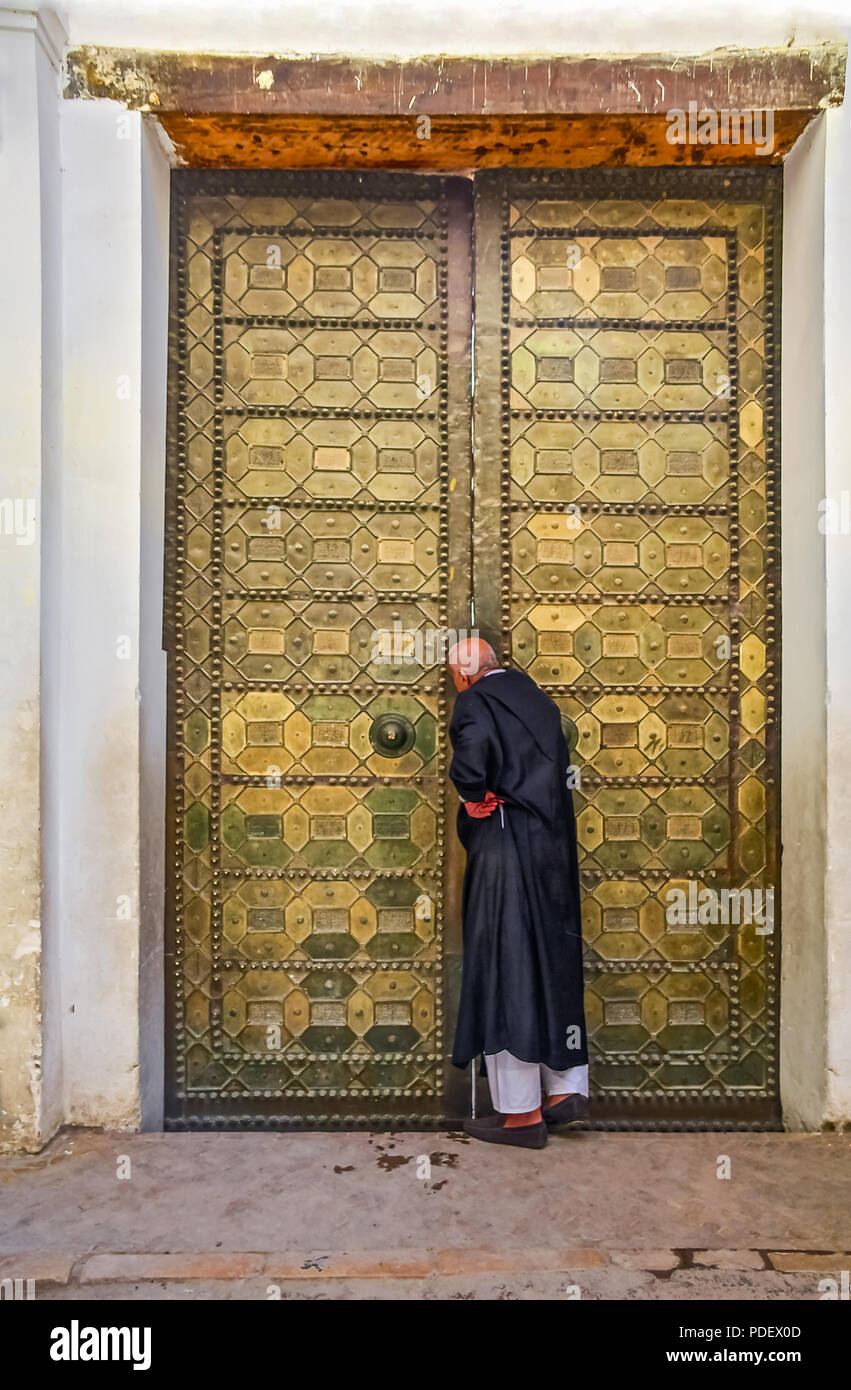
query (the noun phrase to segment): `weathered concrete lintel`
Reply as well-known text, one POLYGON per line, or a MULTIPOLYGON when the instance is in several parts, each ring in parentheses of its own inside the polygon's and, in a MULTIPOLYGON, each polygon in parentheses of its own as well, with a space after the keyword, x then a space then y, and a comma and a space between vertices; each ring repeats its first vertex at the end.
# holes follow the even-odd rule
POLYGON ((695 101, 709 109, 813 110, 843 102, 847 45, 827 43, 810 48, 724 49, 700 55, 643 55, 510 59, 425 57, 407 62, 380 62, 323 55, 309 60, 267 55, 229 55, 82 47, 66 54, 66 98, 111 98, 143 111, 196 113, 398 115, 495 115, 629 113, 663 113, 695 101))

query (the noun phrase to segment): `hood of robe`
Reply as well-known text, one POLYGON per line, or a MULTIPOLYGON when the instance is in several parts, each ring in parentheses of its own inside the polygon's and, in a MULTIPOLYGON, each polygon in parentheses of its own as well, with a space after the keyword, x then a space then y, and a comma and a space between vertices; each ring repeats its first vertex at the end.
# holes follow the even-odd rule
POLYGON ((511 712, 528 730, 541 753, 550 760, 556 759, 561 738, 561 718, 559 709, 551 698, 541 690, 529 676, 522 672, 510 669, 480 678, 470 689, 489 701, 500 704, 511 712))

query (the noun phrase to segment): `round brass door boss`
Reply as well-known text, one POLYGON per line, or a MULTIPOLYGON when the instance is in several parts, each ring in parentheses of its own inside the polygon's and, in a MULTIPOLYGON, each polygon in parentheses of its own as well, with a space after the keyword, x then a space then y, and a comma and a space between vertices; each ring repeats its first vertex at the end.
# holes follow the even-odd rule
POLYGON ((402 756, 413 747, 415 740, 415 732, 411 721, 402 714, 388 712, 376 717, 369 730, 369 738, 374 749, 383 756, 392 758, 402 756))

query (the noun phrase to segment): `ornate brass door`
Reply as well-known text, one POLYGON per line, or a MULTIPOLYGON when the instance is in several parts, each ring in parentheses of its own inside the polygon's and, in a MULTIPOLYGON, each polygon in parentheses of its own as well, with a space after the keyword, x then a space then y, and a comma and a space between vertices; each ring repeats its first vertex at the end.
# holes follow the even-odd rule
POLYGON ((581 785, 578 802, 592 1088, 598 1125, 684 1127, 777 1124, 777 900, 772 927, 767 892, 778 890, 778 590, 775 264, 779 256, 780 170, 605 170, 560 173, 504 171, 480 175, 476 201, 476 611, 479 624, 558 701, 573 727, 581 785), (498 406, 486 388, 499 382, 498 406))
POLYGON ((470 195, 466 181, 391 175, 177 173, 173 193, 171 392, 167 642, 170 658, 168 1121, 169 1125, 423 1125, 462 1109, 450 1091, 444 976, 457 951, 458 910, 447 911, 446 883, 457 884, 446 784, 447 705, 438 630, 468 626, 470 595, 470 195))
POLYGON ((448 1064, 460 952, 459 860, 446 775, 449 694, 435 634, 471 625, 471 562, 475 573, 475 625, 558 699, 575 743, 594 1121, 602 1126, 718 1127, 777 1124, 778 795, 777 452, 773 266, 779 251, 779 170, 488 172, 475 179, 475 492, 470 479, 471 181, 390 174, 179 173, 174 176, 166 638, 170 665, 167 1118, 169 1126, 425 1126, 466 1113, 466 1084, 448 1064), (774 893, 773 920, 738 920, 758 891, 774 893), (686 921, 670 917, 676 893, 686 902, 686 921))

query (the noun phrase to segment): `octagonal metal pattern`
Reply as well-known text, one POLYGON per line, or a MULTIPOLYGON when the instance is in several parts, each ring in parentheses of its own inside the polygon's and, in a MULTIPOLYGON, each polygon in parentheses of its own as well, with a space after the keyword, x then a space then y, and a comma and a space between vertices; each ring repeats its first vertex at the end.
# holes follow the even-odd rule
POLYGON ((778 346, 775 323, 775 271, 780 249, 781 170, 599 170, 565 172, 497 171, 477 176, 475 586, 479 626, 556 698, 575 735, 586 986, 595 1123, 603 1127, 776 1127, 779 1119, 777 1052, 779 926, 778 346), (700 898, 706 888, 774 891, 774 930, 765 934, 757 921, 713 921, 709 910, 678 926, 665 917, 671 889, 700 898))
MULTIPOLYGON (((169 653, 168 1118, 169 1126, 427 1126, 464 1111, 448 1080, 444 990, 458 975, 460 904, 445 778, 446 693, 425 635, 469 619, 469 215, 457 181, 392 175, 177 174, 173 206, 170 456, 165 635, 169 653), (400 757, 382 757, 369 732, 390 716, 414 730, 400 757), (397 627, 407 635, 404 659, 375 652, 374 635, 397 627)), ((557 698, 575 741, 595 1123, 604 1127, 769 1127, 777 1124, 778 797, 778 466, 774 266, 779 254, 779 170, 601 171, 477 175, 475 623, 557 698), (739 923, 665 921, 668 891, 771 887, 777 896, 772 936, 739 923)))
POLYGON ((165 640, 170 674, 167 919, 167 1122, 170 1127, 427 1126, 463 1109, 451 1094, 445 990, 459 953, 458 853, 447 837, 447 687, 438 648, 423 637, 467 624, 470 605, 470 406, 471 194, 463 180, 397 175, 178 172, 173 180, 172 328, 165 640), (387 651, 376 638, 396 630, 404 637, 387 651))

